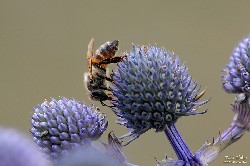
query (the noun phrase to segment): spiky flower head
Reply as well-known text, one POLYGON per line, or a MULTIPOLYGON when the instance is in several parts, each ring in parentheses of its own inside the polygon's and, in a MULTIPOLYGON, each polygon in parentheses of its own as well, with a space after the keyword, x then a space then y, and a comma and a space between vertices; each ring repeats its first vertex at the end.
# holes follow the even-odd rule
POLYGON ((43 152, 48 154, 52 159, 60 156, 60 154, 69 150, 76 148, 80 146, 89 145, 93 141, 98 139, 103 133, 107 127, 107 123, 105 120, 105 115, 99 112, 99 109, 93 106, 88 107, 84 104, 80 103, 73 99, 71 100, 63 97, 58 101, 52 98, 50 102, 46 101, 34 109, 34 113, 32 117, 32 127, 31 132, 34 136, 34 140, 38 146, 43 152))
POLYGON ((207 102, 208 101, 200 102, 196 101, 202 96, 198 94, 199 89, 196 89, 196 84, 188 73, 188 70, 185 64, 180 65, 179 57, 163 48, 161 48, 154 46, 137 46, 133 45, 132 49, 123 62, 118 63, 118 69, 113 71, 112 80, 113 78, 113 85, 111 88, 115 100, 111 102, 114 106, 114 111, 119 118, 118 123, 126 126, 127 128, 132 129, 132 132, 124 136, 125 137, 133 136, 132 140, 137 138, 141 134, 152 128, 156 129, 156 131, 163 131, 165 125, 171 125, 175 123, 179 117, 204 113, 195 111, 198 107, 207 102))
POLYGON ((32 141, 27 139, 22 133, 15 131, 17 130, 2 128, 0 126, 0 166, 47 166, 47 161, 43 159, 40 153, 35 147, 32 141))
POLYGON ((250 92, 250 35, 248 35, 248 36, 242 39, 238 44, 234 50, 226 67, 223 71, 225 72, 223 76, 222 77, 223 88, 224 88, 226 92, 233 93, 245 93, 249 94, 250 92))

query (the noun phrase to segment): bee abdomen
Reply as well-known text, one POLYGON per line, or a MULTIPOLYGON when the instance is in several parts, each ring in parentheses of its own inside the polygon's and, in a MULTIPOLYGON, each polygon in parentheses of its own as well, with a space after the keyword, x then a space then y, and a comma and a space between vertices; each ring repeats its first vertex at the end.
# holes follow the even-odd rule
POLYGON ((100 46, 96 51, 95 58, 102 60, 108 58, 113 57, 116 53, 118 51, 118 47, 119 41, 117 40, 113 40, 115 41, 109 41, 100 46))

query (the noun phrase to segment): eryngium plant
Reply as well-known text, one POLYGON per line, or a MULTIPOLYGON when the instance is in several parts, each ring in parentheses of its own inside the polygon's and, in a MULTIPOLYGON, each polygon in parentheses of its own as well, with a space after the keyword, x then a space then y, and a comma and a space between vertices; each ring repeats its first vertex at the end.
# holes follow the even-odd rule
MULTIPOLYGON (((232 109, 235 114, 232 122, 228 128, 216 139, 215 139, 210 143, 206 142, 195 154, 194 157, 200 164, 201 165, 207 165, 218 157, 221 152, 232 144, 240 139, 246 131, 250 129, 250 98, 245 95, 245 94, 241 93, 236 95, 234 102, 232 104, 232 109)), ((240 159, 245 162, 244 159, 240 159)))
POLYGON ((237 45, 232 54, 226 68, 223 71, 225 72, 222 78, 222 85, 225 91, 229 93, 237 93, 234 101, 232 104, 232 109, 235 114, 232 122, 228 128, 216 139, 210 143, 206 142, 194 155, 195 159, 202 165, 206 165, 211 162, 226 148, 233 143, 237 141, 242 137, 245 132, 249 130, 250 126, 250 100, 249 96, 250 88, 250 74, 249 76, 250 68, 250 34, 237 45))
POLYGON ((132 50, 122 62, 118 63, 118 69, 113 71, 112 80, 113 78, 113 85, 111 89, 114 96, 112 103, 114 105, 113 110, 119 118, 118 123, 132 130, 131 132, 121 138, 133 136, 128 143, 132 141, 148 130, 152 128, 156 129, 156 132, 165 130, 165 125, 171 126, 182 116, 187 116, 191 115, 202 114, 206 112, 196 112, 197 108, 206 103, 208 101, 200 102, 196 101, 203 95, 198 95, 199 89, 196 89, 197 84, 192 79, 185 64, 180 64, 179 57, 172 52, 170 52, 162 48, 154 46, 137 46, 133 45, 132 50))
POLYGON ((67 151, 78 147, 90 145, 91 141, 97 140, 107 128, 107 123, 105 120, 105 115, 99 112, 99 109, 93 106, 88 107, 84 104, 80 103, 73 99, 69 100, 63 97, 62 99, 58 101, 52 98, 50 102, 46 101, 34 109, 34 113, 32 117, 32 127, 31 132, 34 137, 33 139, 41 151, 49 155, 53 159, 59 157, 62 153, 67 151))
POLYGON ((37 150, 32 142, 33 141, 28 140, 23 134, 11 129, 1 128, 0 126, 0 166, 49 166, 47 165, 48 163, 42 157, 39 151, 37 151, 37 150))
POLYGON ((250 35, 249 35, 241 40, 238 44, 234 50, 230 58, 229 62, 224 70, 225 74, 222 77, 223 87, 227 92, 232 93, 244 93, 249 94, 250 92, 250 35))

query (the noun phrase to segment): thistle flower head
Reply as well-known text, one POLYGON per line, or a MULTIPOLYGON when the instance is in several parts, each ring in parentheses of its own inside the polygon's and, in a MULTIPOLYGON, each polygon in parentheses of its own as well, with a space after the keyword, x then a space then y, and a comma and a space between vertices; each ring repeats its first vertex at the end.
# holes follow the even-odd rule
POLYGON ((97 140, 107 128, 107 123, 103 114, 99 112, 98 108, 94 107, 95 106, 87 107, 85 104, 77 102, 76 100, 70 100, 63 98, 58 101, 52 98, 50 102, 46 101, 34 109, 34 113, 32 117, 32 127, 31 132, 34 136, 34 140, 38 146, 43 152, 48 154, 53 158, 59 157, 61 153, 65 152, 68 150, 76 148, 83 145, 89 145, 93 140, 97 140))
POLYGON ((204 113, 195 111, 198 107, 207 102, 208 101, 200 102, 196 101, 203 95, 198 95, 199 89, 196 89, 196 84, 188 73, 188 70, 185 64, 180 65, 180 59, 173 53, 168 51, 163 48, 152 46, 136 46, 134 44, 132 49, 123 62, 118 63, 118 69, 113 71, 112 80, 113 78, 113 85, 111 88, 115 99, 111 102, 114 106, 114 111, 119 118, 118 123, 123 125, 132 130, 132 132, 120 138, 134 136, 130 141, 134 140, 141 134, 152 128, 156 129, 156 131, 163 131, 165 125, 172 125, 182 116, 194 115, 204 113))
POLYGON ((249 35, 241 40, 238 44, 234 50, 226 67, 223 71, 225 72, 222 78, 223 87, 226 92, 233 93, 250 93, 250 35, 249 35))
POLYGON ((12 129, 10 129, 0 128, 0 166, 47 166, 48 163, 42 158, 41 154, 37 150, 32 142, 27 139, 24 135, 12 129))

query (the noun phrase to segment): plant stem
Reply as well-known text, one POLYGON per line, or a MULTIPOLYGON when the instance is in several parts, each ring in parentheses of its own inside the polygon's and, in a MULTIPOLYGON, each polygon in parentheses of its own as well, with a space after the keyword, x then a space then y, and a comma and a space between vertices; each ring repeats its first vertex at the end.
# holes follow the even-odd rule
POLYGON ((185 163, 185 165, 189 165, 194 166, 194 165, 199 166, 200 164, 194 159, 193 155, 182 138, 178 130, 177 129, 175 124, 174 124, 170 126, 165 125, 165 133, 176 154, 179 160, 183 160, 185 163))

